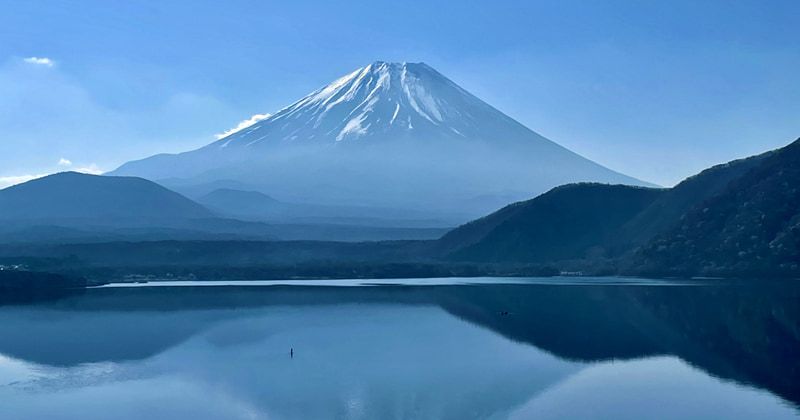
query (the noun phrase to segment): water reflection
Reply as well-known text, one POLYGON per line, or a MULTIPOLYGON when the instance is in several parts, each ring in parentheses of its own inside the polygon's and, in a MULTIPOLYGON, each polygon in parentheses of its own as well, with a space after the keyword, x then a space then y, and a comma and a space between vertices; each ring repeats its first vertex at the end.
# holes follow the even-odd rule
POLYGON ((52 302, 0 308, 0 418, 105 418, 112 409, 116 418, 445 418, 614 417, 705 416, 778 418, 796 416, 800 381, 800 294, 797 287, 783 283, 755 286, 708 285, 696 287, 503 285, 334 287, 266 287, 98 289, 52 302), (292 360, 287 353, 292 346, 297 353, 292 360))

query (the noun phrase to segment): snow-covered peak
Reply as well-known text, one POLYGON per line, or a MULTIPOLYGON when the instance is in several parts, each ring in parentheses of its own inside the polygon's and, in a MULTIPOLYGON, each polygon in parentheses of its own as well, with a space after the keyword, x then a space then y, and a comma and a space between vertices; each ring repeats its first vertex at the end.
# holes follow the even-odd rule
POLYGON ((440 137, 461 138, 485 137, 497 123, 515 125, 517 129, 522 128, 517 123, 469 93, 424 63, 396 63, 377 61, 343 76, 256 124, 222 139, 211 146, 218 147, 251 146, 289 142, 347 142, 374 138, 382 140, 410 137, 427 139, 440 137))
POLYGON ((432 68, 422 63, 375 62, 340 77, 274 114, 202 148, 177 155, 161 155, 125 165, 114 174, 144 176, 154 179, 183 179, 199 183, 221 180, 236 180, 291 201, 338 205, 439 209, 456 214, 466 210, 481 213, 500 205, 495 199, 480 198, 511 194, 518 199, 536 195, 562 183, 593 181, 617 183, 632 181, 576 154, 542 137, 475 97, 432 68))

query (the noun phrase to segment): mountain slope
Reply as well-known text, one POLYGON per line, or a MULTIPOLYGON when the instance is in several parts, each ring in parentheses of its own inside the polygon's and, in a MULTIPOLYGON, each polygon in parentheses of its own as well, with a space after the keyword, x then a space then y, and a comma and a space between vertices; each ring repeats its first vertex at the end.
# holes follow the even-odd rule
MULTIPOLYGON (((146 241, 159 240, 219 240, 228 239, 251 240, 316 240, 367 241, 401 239, 431 239, 439 237, 447 230, 443 228, 387 227, 327 224, 297 221, 291 224, 263 224, 260 219, 236 220, 226 213, 215 214, 205 207, 177 193, 145 179, 130 177, 98 176, 71 172, 63 172, 0 190, 0 242, 12 243, 65 242, 89 243, 116 240, 146 241)), ((222 189, 216 196, 218 202, 227 199, 232 201, 232 208, 240 207, 244 211, 260 211, 262 205, 276 204, 264 194, 222 189)), ((286 213, 303 208, 277 202, 278 210, 286 213)))
POLYGON ((229 214, 235 216, 257 217, 266 217, 282 215, 285 211, 285 205, 277 200, 265 194, 254 191, 245 191, 226 188, 220 188, 198 198, 197 201, 207 207, 223 214, 229 214))
POLYGON ((273 239, 273 229, 267 225, 220 218, 201 205, 179 194, 148 180, 132 177, 99 176, 72 172, 62 172, 0 190, 0 241, 9 243, 34 242, 93 242, 107 240, 224 239, 244 238, 273 239))
POLYGON ((492 195, 527 197, 568 182, 593 181, 642 185, 640 181, 612 171, 580 156, 543 137, 472 95, 424 63, 393 63, 377 62, 352 72, 250 127, 196 150, 176 155, 160 155, 123 165, 112 174, 141 176, 151 179, 190 179, 198 183, 227 179, 245 182, 283 201, 433 209, 472 215, 496 209, 492 195), (475 198, 488 196, 483 202, 475 198))
POLYGON ((88 220, 109 219, 195 219, 211 217, 211 213, 202 206, 153 182, 141 178, 97 176, 73 172, 64 172, 41 178, 0 190, 0 221, 25 221, 82 219, 88 220))
POLYGON ((250 220, 281 224, 289 224, 341 226, 349 226, 359 229, 372 227, 377 228, 434 228, 438 232, 443 232, 453 226, 440 220, 426 218, 424 213, 412 210, 350 206, 332 206, 283 202, 257 191, 243 190, 227 188, 220 188, 197 198, 197 201, 221 216, 233 217, 245 220, 250 220))
POLYGON ((534 199, 514 204, 486 217, 465 225, 447 234, 438 242, 443 252, 453 259, 488 262, 546 262, 606 255, 605 246, 621 226, 663 194, 665 190, 618 185, 587 184, 573 184, 556 188, 534 199))
POLYGON ((782 275, 800 274, 800 139, 784 148, 759 156, 758 164, 740 177, 730 182, 722 192, 694 207, 683 216, 678 224, 662 233, 640 250, 631 260, 629 269, 673 274, 746 275, 750 273, 782 275))
POLYGON ((647 243, 658 234, 678 224, 684 214, 705 201, 715 196, 727 188, 730 182, 742 176, 762 163, 764 159, 774 152, 768 152, 763 154, 733 161, 727 163, 714 166, 686 179, 675 186, 667 190, 642 212, 638 214, 622 227, 614 239, 614 247, 618 250, 624 250, 647 243))
POLYGON ((486 217, 467 224, 447 234, 436 244, 440 254, 447 258, 464 261, 536 263, 583 259, 583 266, 591 267, 590 262, 614 257, 618 273, 636 275, 800 276, 800 139, 784 148, 710 168, 669 189, 659 190, 622 186, 579 184, 557 188, 532 200, 514 204, 486 217))

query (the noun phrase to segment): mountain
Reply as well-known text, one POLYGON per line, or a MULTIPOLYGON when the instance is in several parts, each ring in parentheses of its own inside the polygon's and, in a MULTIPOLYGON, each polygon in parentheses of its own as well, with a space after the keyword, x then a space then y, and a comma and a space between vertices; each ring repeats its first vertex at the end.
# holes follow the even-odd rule
MULTIPOLYGON (((238 220, 229 213, 210 210, 202 205, 151 181, 133 177, 100 176, 71 172, 63 172, 0 190, 0 242, 9 243, 65 242, 88 243, 111 241, 194 240, 307 240, 366 241, 408 239, 433 239, 441 237, 448 229, 440 227, 420 226, 398 226, 394 227, 302 222, 273 224, 261 223, 262 219, 238 220)), ((276 202, 263 194, 231 190, 219 190, 206 197, 219 203, 229 199, 228 208, 240 207, 242 211, 260 211, 263 206, 277 205, 278 210, 287 213, 304 207, 276 202)))
MULTIPOLYGON (((283 202, 257 191, 243 190, 228 188, 220 188, 199 197, 195 200, 220 215, 246 220, 260 221, 279 224, 328 225, 350 226, 363 228, 396 229, 434 229, 430 232, 443 232, 454 227, 443 220, 426 218, 426 213, 414 210, 351 206, 341 206, 283 202)), ((423 238, 418 236, 403 235, 393 239, 408 238, 423 238)), ((429 234, 422 236, 430 239, 429 234)))
POLYGON ((700 203, 684 214, 676 225, 669 228, 640 249, 630 261, 631 269, 667 274, 746 275, 751 274, 800 275, 800 138, 784 148, 759 156, 753 168, 731 182, 718 194, 700 203))
POLYGON ((0 190, 0 221, 25 221, 29 222, 81 220, 100 223, 104 220, 147 220, 198 219, 212 217, 212 213, 202 206, 181 195, 145 179, 130 177, 99 176, 72 172, 62 172, 0 190))
POLYGON ((612 241, 618 230, 628 221, 665 193, 665 190, 621 185, 587 184, 571 184, 556 188, 534 199, 510 205, 490 215, 462 226, 448 233, 439 242, 439 249, 451 259, 487 262, 546 262, 602 256, 609 254, 603 245, 612 241))
POLYGON ((179 194, 148 180, 134 177, 100 176, 73 172, 62 172, 0 190, 0 242, 14 243, 27 242, 92 242, 112 240, 157 240, 172 239, 186 240, 209 239, 274 239, 273 230, 267 225, 220 218, 201 205, 179 194))
POLYGON ((197 201, 209 208, 224 214, 228 214, 236 216, 255 217, 260 217, 267 218, 284 214, 287 206, 271 197, 265 194, 254 191, 245 191, 227 188, 220 188, 200 197, 197 201))
POLYGON ((255 186, 282 201, 338 205, 354 205, 443 211, 460 220, 496 209, 497 203, 532 196, 564 183, 586 181, 643 185, 640 181, 615 172, 580 156, 534 132, 471 94, 426 64, 374 62, 337 80, 249 127, 196 150, 173 155, 164 154, 124 164, 111 174, 139 176, 154 180, 201 184, 224 180, 236 181, 255 186))
POLYGON ((191 199, 197 201, 202 197, 211 193, 217 190, 227 190, 254 191, 253 187, 245 183, 237 181, 221 179, 210 182, 198 184, 179 179, 159 179, 158 183, 191 199))
POLYGON ((513 204, 483 218, 464 225, 448 233, 435 244, 439 254, 449 259, 462 261, 531 263, 576 260, 588 261, 614 258, 621 274, 742 276, 747 275, 800 275, 800 138, 784 148, 710 168, 669 189, 659 189, 591 184, 576 184, 560 187, 529 201, 513 204))
POLYGON ((714 166, 686 179, 675 186, 667 190, 648 207, 623 226, 614 238, 614 248, 623 250, 642 245, 653 239, 656 235, 677 224, 685 214, 694 207, 718 194, 728 187, 730 182, 742 176, 762 163, 765 158, 769 156, 774 152, 770 152, 714 166))

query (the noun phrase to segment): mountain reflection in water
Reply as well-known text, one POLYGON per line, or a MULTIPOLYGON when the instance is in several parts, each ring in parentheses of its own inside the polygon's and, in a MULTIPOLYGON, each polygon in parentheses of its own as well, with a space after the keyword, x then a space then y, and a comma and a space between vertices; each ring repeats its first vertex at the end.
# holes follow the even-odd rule
POLYGON ((135 402, 136 412, 119 411, 122 418, 149 416, 320 418, 488 418, 604 415, 634 418, 648 413, 662 416, 796 417, 800 396, 800 287, 783 281, 692 286, 493 284, 426 286, 318 287, 185 287, 94 289, 50 302, 0 307, 0 418, 64 417, 101 418, 124 401, 135 402), (657 413, 654 400, 661 397, 676 404, 657 413), (616 406, 612 402, 632 392, 639 393, 616 406), (295 349, 295 359, 287 358, 290 347, 295 349), (568 404, 579 398, 584 404, 568 404))

